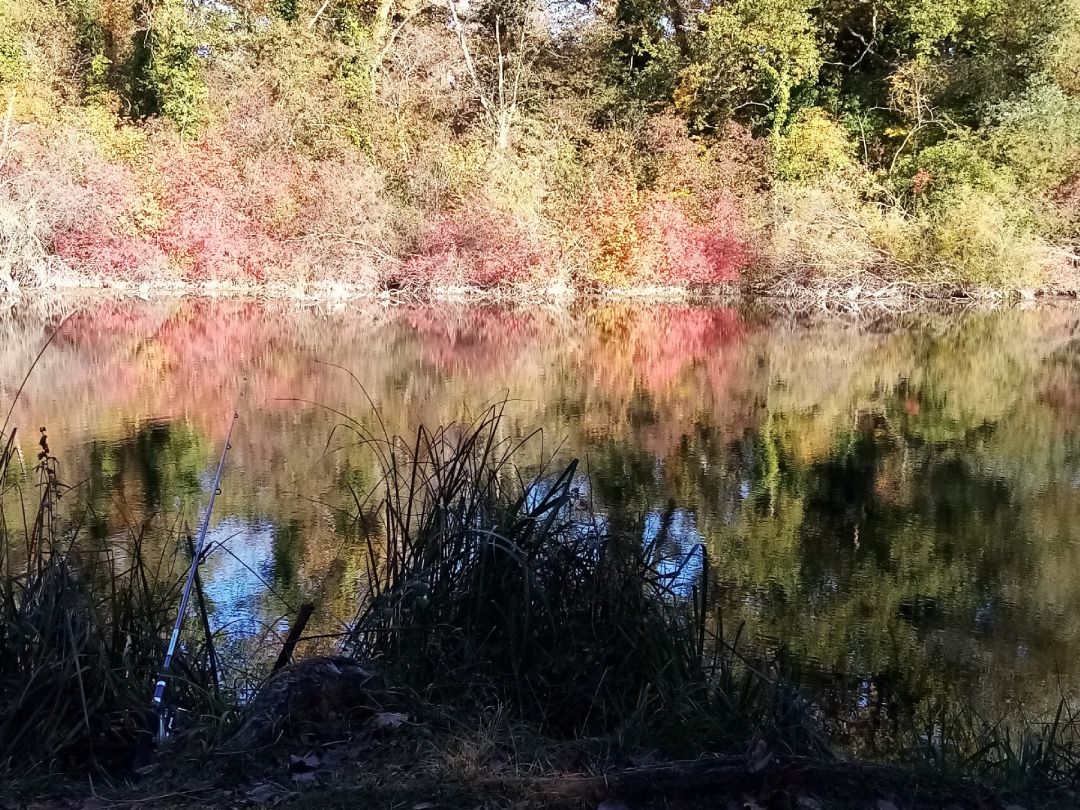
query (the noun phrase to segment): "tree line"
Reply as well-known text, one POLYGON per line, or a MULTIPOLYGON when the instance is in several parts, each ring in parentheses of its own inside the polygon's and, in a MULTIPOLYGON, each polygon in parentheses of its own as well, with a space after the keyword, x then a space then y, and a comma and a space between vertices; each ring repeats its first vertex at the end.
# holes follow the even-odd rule
POLYGON ((106 280, 208 279, 296 284, 336 281, 376 287, 474 286, 569 287, 738 284, 785 290, 825 287, 852 291, 912 283, 941 287, 1073 290, 1080 223, 1080 4, 1073 0, 543 0, 36 0, 0 1, 0 88, 7 103, 0 168, 8 181, 0 194, 8 287, 50 283, 60 276, 106 280))

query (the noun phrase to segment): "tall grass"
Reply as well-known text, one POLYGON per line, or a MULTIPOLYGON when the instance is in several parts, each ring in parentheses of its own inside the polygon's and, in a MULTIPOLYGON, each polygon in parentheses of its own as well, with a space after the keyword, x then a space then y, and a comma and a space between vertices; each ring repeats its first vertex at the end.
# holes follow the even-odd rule
MULTIPOLYGON (((124 536, 98 541, 61 513, 60 501, 71 493, 61 483, 43 431, 37 463, 31 476, 16 476, 11 467, 15 443, 9 436, 0 459, 0 758, 0 769, 18 773, 81 772, 90 769, 114 770, 130 763, 150 744, 149 696, 178 599, 180 580, 176 557, 179 544, 162 544, 157 554, 150 554, 148 540, 155 527, 152 520, 133 528, 124 536), (5 505, 24 501, 28 494, 35 499, 36 508, 19 512, 33 517, 16 522, 5 505), (31 494, 20 490, 29 482, 31 494)), ((204 651, 197 642, 188 645, 188 654, 171 683, 175 703, 197 711, 207 711, 214 698, 204 651)))
POLYGON ((694 630, 695 616, 691 603, 674 597, 671 574, 661 574, 647 546, 605 534, 602 521, 589 515, 582 502, 582 482, 576 462, 550 474, 544 465, 527 480, 515 463, 523 443, 502 433, 501 408, 493 408, 472 425, 418 430, 411 442, 393 437, 378 445, 384 473, 380 500, 360 515, 369 561, 369 591, 351 636, 356 654, 379 662, 397 683, 447 695, 463 688, 487 690, 560 732, 606 726, 645 707, 674 705, 680 694, 703 685, 702 661, 694 630))
POLYGON ((521 466, 529 456, 531 439, 512 436, 499 404, 473 422, 429 430, 421 427, 411 439, 374 435, 351 423, 376 450, 382 469, 381 484, 357 504, 357 521, 368 559, 368 586, 350 638, 352 653, 382 669, 391 683, 414 689, 440 702, 459 703, 469 696, 511 708, 518 717, 556 735, 606 734, 659 734, 677 727, 700 742, 766 735, 804 750, 817 744, 806 709, 796 693, 783 689, 724 644, 712 606, 707 559, 701 546, 684 555, 665 554, 671 520, 647 541, 640 533, 611 531, 607 517, 594 511, 587 497, 589 483, 575 460, 560 468, 540 453, 527 473, 521 466))
POLYGON ((988 717, 964 700, 938 696, 915 708, 913 712, 911 753, 916 761, 939 772, 960 775, 976 775, 990 783, 1018 790, 1045 790, 1066 786, 1075 786, 1080 780, 1080 713, 1063 697, 1052 715, 1032 717, 1017 714, 988 717))

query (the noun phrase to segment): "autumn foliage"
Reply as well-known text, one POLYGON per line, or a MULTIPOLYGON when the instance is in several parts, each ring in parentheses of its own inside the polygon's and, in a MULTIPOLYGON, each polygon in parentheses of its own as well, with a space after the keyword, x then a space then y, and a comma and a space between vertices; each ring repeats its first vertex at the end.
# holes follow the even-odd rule
POLYGON ((718 201, 705 223, 693 222, 675 199, 661 198, 651 201, 637 218, 636 225, 641 236, 646 259, 661 284, 689 284, 706 285, 737 281, 741 270, 748 263, 749 249, 743 238, 744 230, 737 211, 730 200, 718 201))
POLYGON ((504 284, 524 283, 543 279, 548 259, 543 247, 532 243, 527 235, 508 217, 473 207, 454 213, 437 215, 424 225, 415 253, 407 258, 391 275, 394 282, 408 286, 469 287, 491 288, 504 284))
MULTIPOLYGON (((39 85, 20 86, 27 99, 0 153, 0 237, 25 246, 28 253, 1 272, 8 288, 41 286, 62 271, 75 284, 217 283, 303 288, 308 283, 350 284, 369 291, 384 289, 692 287, 735 283, 749 261, 753 230, 747 217, 744 170, 758 159, 734 138, 703 150, 682 121, 663 115, 650 117, 637 145, 617 131, 573 139, 567 134, 497 148, 478 135, 482 128, 461 118, 472 103, 457 85, 451 93, 417 65, 437 66, 444 76, 460 64, 457 44, 435 28, 391 57, 377 89, 354 51, 326 50, 326 36, 276 23, 225 58, 203 64, 175 51, 176 76, 164 62, 155 67, 161 103, 170 92, 181 127, 162 106, 157 117, 126 119, 121 91, 108 89, 112 69, 104 62, 70 91, 75 102, 60 104, 39 85), (645 162, 628 159, 635 149, 652 156, 645 162)), ((120 13, 101 20, 106 42, 130 41, 120 13)), ((159 48, 184 45, 191 34, 160 32, 159 48)))
POLYGON ((244 20, 244 34, 225 44, 178 0, 161 0, 158 16, 144 18, 112 3, 59 9, 33 2, 8 22, 21 41, 44 46, 51 30, 71 32, 27 61, 16 47, 1 66, 0 87, 13 89, 13 120, 0 149, 0 238, 24 251, 0 271, 5 288, 41 286, 63 274, 70 282, 94 285, 167 282, 286 286, 329 282, 376 289, 695 287, 737 282, 750 257, 753 230, 746 209, 745 167, 758 162, 745 142, 724 136, 703 147, 678 118, 661 114, 645 119, 640 131, 580 129, 580 122, 544 133, 544 123, 574 109, 537 111, 530 125, 520 116, 497 143, 490 140, 491 102, 478 119, 476 89, 461 83, 462 50, 434 19, 401 32, 401 40, 374 64, 363 22, 343 14, 323 29, 267 18, 244 20))
POLYGON ((543 284, 558 276, 557 256, 566 252, 560 238, 586 243, 586 257, 578 276, 586 285, 706 285, 736 281, 749 256, 745 225, 735 199, 724 196, 701 214, 685 198, 663 192, 638 192, 631 177, 583 204, 572 232, 564 225, 539 232, 480 199, 412 220, 388 201, 382 177, 362 154, 316 158, 279 149, 253 153, 224 132, 210 131, 198 143, 181 142, 169 133, 154 133, 138 159, 154 171, 140 171, 129 161, 109 157, 91 137, 67 127, 63 138, 37 141, 20 159, 17 169, 28 173, 43 165, 50 167, 45 180, 33 188, 50 252, 79 277, 101 283, 161 280, 296 283, 327 279, 371 286, 492 288, 506 285, 543 284), (394 221, 406 223, 404 231, 394 232, 394 221))

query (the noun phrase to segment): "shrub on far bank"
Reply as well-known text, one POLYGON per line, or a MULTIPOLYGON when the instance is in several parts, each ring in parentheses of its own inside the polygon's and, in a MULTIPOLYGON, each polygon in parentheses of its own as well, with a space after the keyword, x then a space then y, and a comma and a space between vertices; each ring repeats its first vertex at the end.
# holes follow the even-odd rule
POLYGON ((745 267, 754 259, 753 234, 761 228, 756 187, 761 173, 754 142, 745 131, 732 127, 712 138, 692 137, 682 122, 668 115, 648 117, 635 132, 608 132, 579 148, 573 158, 574 169, 554 191, 572 200, 558 211, 558 235, 577 250, 576 278, 584 287, 631 286, 693 287, 737 283, 745 267))
MULTIPOLYGON (((1006 140, 987 140, 962 131, 898 158, 894 165, 876 175, 852 163, 832 173, 813 176, 793 171, 792 179, 774 185, 771 254, 774 277, 806 285, 845 283, 852 287, 899 282, 945 286, 969 290, 1013 290, 1045 287, 1076 288, 1076 278, 1062 251, 1053 249, 1050 236, 1067 230, 1061 219, 1062 206, 1053 204, 1048 197, 1026 193, 1018 164, 1004 160, 1006 140)), ((1044 149, 1059 155, 1068 152, 1069 136, 1059 132, 1044 149)), ((790 143, 777 146, 780 164, 790 160, 790 143)), ((1026 140, 1019 128, 1009 128, 1015 149, 1026 140)), ((1032 160, 1046 172, 1051 162, 1045 155, 1032 160)))
POLYGON ((884 211, 863 201, 850 186, 839 178, 830 178, 816 184, 780 183, 774 188, 769 262, 773 281, 782 275, 800 278, 851 278, 867 271, 887 265, 887 255, 875 242, 872 233, 885 215, 884 211))
MULTIPOLYGON (((915 234, 905 236, 905 244, 898 244, 894 234, 887 234, 882 246, 898 257, 898 266, 911 280, 944 282, 964 287, 1004 289, 1033 288, 1046 284, 1055 268, 1053 251, 1047 238, 1053 227, 1053 211, 1039 195, 1024 192, 1035 175, 1033 170, 1024 171, 1016 161, 1007 158, 1005 146, 962 133, 919 151, 900 165, 891 181, 915 234)), ((1045 156, 1033 160, 1047 172, 1051 163, 1045 156)), ((1013 147, 1026 139, 1019 127, 1009 131, 1018 138, 1013 147)), ((1066 148, 1060 144, 1047 146, 1048 151, 1061 152, 1066 148)))
POLYGON ((505 284, 542 283, 549 270, 549 257, 541 246, 536 245, 511 218, 480 208, 466 208, 461 210, 435 216, 424 224, 415 251, 401 262, 392 264, 386 271, 385 280, 391 287, 472 287, 489 288, 505 284))
POLYGON ((32 201, 22 199, 5 184, 0 189, 0 245, 4 246, 0 258, 0 293, 15 294, 22 289, 42 287, 50 280, 53 261, 40 234, 44 229, 39 214, 32 201))
MULTIPOLYGON (((470 9, 452 26, 445 6, 285 0, 237 3, 0 0, 0 101, 14 91, 14 129, 32 125, 43 148, 19 165, 45 179, 8 191, 5 232, 26 283, 43 283, 61 265, 91 281, 144 278, 294 283, 317 279, 408 286, 544 284, 600 288, 733 284, 755 265, 754 281, 798 286, 870 272, 868 280, 1009 287, 1037 285, 1067 276, 1080 239, 1076 198, 1080 135, 1076 47, 1080 16, 1076 0, 928 16, 902 3, 868 18, 853 7, 792 3, 689 4, 672 20, 663 4, 636 4, 609 14, 562 15, 554 28, 470 9), (34 234, 50 258, 39 262, 27 234, 34 234)), ((510 16, 532 19, 524 6, 510 16)))
POLYGON ((1 175, 4 180, 2 193, 7 212, 9 251, 22 241, 23 270, 13 265, 9 277, 22 276, 20 284, 25 287, 44 286, 62 272, 84 281, 138 279, 163 273, 166 258, 149 237, 158 213, 153 198, 142 188, 135 173, 125 164, 109 159, 78 122, 64 122, 47 127, 28 127, 9 138, 1 175), (45 252, 48 261, 30 259, 33 250, 45 252))
POLYGON ((1043 286, 1072 288, 1065 263, 1028 223, 1022 208, 1019 212, 991 192, 959 185, 944 204, 912 212, 893 202, 864 198, 836 182, 810 186, 783 185, 776 190, 777 213, 771 243, 773 272, 804 285, 843 283, 853 287, 901 281, 979 290, 1037 288, 1043 286))
POLYGON ((737 281, 743 268, 748 264, 750 252, 743 235, 743 226, 735 201, 730 199, 718 200, 705 223, 693 222, 677 199, 654 196, 634 222, 641 237, 640 261, 643 267, 642 276, 655 278, 657 282, 666 285, 713 285, 737 281))
POLYGON ((752 252, 747 239, 747 229, 737 201, 731 197, 720 197, 702 217, 687 211, 695 206, 684 197, 658 193, 642 193, 633 188, 624 187, 602 194, 588 213, 583 213, 584 234, 588 255, 578 276, 586 286, 647 286, 686 287, 735 283, 751 260, 752 252))
POLYGON ((992 193, 961 185, 935 216, 923 215, 919 224, 924 237, 924 254, 920 259, 918 274, 927 279, 939 279, 967 287, 1009 289, 1039 287, 1048 280, 1052 264, 1052 249, 1024 221, 1024 208, 1012 205, 992 193))

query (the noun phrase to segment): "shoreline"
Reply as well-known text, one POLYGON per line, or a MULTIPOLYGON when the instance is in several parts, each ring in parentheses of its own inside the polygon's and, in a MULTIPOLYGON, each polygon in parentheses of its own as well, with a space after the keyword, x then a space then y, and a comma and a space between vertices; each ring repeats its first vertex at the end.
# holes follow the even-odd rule
POLYGON ((412 289, 378 289, 370 285, 333 281, 287 284, 278 282, 248 283, 211 280, 198 282, 164 280, 133 283, 64 283, 0 294, 0 304, 14 308, 36 299, 110 298, 155 301, 192 297, 215 299, 250 299, 316 303, 364 302, 385 305, 417 303, 490 304, 570 304, 581 301, 600 302, 608 301, 647 304, 679 303, 701 305, 723 302, 783 302, 801 307, 817 304, 824 308, 858 309, 877 306, 887 309, 902 304, 1013 305, 1077 301, 1080 290, 1053 288, 1025 289, 966 288, 954 285, 895 282, 874 288, 857 283, 800 285, 787 281, 764 284, 729 284, 700 287, 657 285, 612 286, 598 289, 580 288, 565 284, 482 287, 459 285, 433 285, 412 289))
POLYGON ((974 776, 920 764, 804 755, 753 741, 746 753, 701 752, 697 757, 659 756, 645 748, 623 751, 613 740, 559 741, 539 738, 534 729, 477 728, 432 707, 430 712, 377 713, 330 738, 316 733, 304 739, 285 737, 255 752, 199 751, 195 740, 181 739, 168 745, 179 761, 175 765, 157 758, 126 779, 98 786, 60 781, 43 791, 27 791, 28 784, 11 785, 12 807, 34 807, 43 810, 94 810, 103 806, 117 810, 202 808, 279 807, 285 810, 348 810, 364 806, 458 810, 477 808, 639 810, 650 807, 692 810, 711 807, 768 810, 1058 810, 1075 807, 1076 794, 1070 789, 1046 785, 1000 787, 974 776), (377 726, 378 717, 393 717, 393 725, 377 726))

